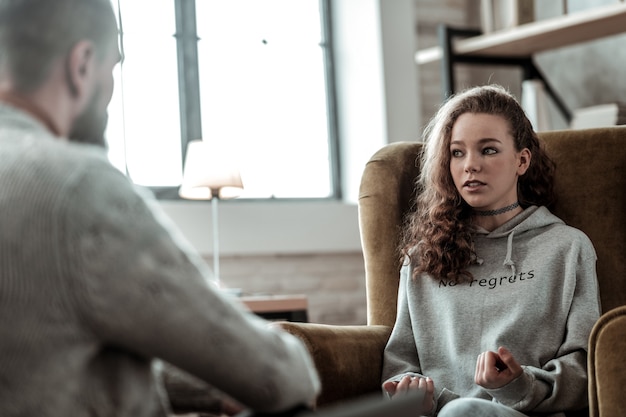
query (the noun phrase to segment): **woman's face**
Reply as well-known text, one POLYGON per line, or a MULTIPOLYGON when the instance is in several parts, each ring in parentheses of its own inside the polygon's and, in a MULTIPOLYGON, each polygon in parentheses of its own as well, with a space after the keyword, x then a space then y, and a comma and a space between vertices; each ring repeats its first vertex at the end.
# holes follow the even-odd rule
POLYGON ((450 150, 450 171, 456 188, 465 202, 475 209, 480 210, 496 210, 514 203, 518 201, 517 190, 518 177, 526 172, 530 163, 531 155, 528 149, 516 151, 513 138, 509 131, 509 124, 503 117, 484 113, 463 113, 456 121, 452 128, 450 150))

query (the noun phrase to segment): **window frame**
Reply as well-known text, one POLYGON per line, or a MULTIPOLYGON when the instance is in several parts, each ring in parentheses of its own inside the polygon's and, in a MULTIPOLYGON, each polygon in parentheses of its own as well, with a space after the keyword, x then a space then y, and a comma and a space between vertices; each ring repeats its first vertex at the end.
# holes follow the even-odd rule
MULTIPOLYGON (((198 43, 199 39, 196 27, 196 0, 174 0, 175 10, 176 45, 177 55, 179 102, 181 138, 181 152, 184 167, 187 146, 189 142, 202 136, 198 43)), ((322 32, 320 46, 323 50, 325 79, 330 168, 331 195, 327 197, 280 198, 276 197, 239 199, 236 201, 308 201, 341 200, 342 195, 338 131, 336 88, 336 81, 334 71, 334 60, 332 22, 330 0, 319 0, 322 32)), ((169 186, 149 186, 148 189, 152 191, 158 200, 183 200, 178 194, 179 187, 169 186)))

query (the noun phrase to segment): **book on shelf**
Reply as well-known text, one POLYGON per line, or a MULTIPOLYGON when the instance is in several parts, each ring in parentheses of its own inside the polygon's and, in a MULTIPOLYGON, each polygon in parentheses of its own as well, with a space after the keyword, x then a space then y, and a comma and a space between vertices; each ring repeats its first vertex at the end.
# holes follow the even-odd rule
POLYGON ((535 20, 535 5, 533 0, 481 0, 480 4, 481 22, 481 26, 483 33, 490 33, 496 31, 509 29, 535 20))
POLYGON ((570 127, 573 129, 581 129, 598 127, 602 127, 626 124, 626 102, 613 102, 615 103, 610 103, 581 108, 573 111, 573 115, 570 127))

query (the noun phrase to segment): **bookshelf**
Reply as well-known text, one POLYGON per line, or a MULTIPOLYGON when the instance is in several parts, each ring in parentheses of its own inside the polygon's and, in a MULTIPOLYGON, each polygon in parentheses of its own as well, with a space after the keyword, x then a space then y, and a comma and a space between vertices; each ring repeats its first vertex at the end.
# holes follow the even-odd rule
POLYGON ((418 51, 415 55, 415 60, 418 65, 441 61, 442 89, 444 99, 455 92, 454 65, 460 63, 479 65, 491 64, 517 66, 524 70, 524 79, 538 79, 542 81, 546 91, 567 121, 571 120, 572 114, 536 66, 533 59, 535 53, 568 46, 626 32, 626 2, 620 2, 520 25, 515 27, 484 34, 477 30, 453 28, 440 24, 439 33, 439 46, 429 48, 418 51))
MULTIPOLYGON (((525 24, 509 29, 463 39, 453 42, 453 53, 457 55, 501 57, 529 57, 536 53, 618 34, 626 32, 626 2, 619 2, 614 4, 525 24)), ((438 46, 418 51, 415 56, 417 64, 424 64, 442 59, 443 51, 442 46, 438 46)))

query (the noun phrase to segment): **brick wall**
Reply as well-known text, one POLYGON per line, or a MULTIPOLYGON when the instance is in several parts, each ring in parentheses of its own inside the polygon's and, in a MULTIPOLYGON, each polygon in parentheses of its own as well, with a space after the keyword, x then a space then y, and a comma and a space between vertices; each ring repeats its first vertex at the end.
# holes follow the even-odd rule
MULTIPOLYGON (((329 324, 354 325, 366 323, 366 299, 363 258, 361 253, 330 253, 326 254, 235 256, 220 257, 220 276, 225 286, 232 288, 240 288, 244 295, 261 294, 303 294, 308 297, 310 322, 329 324)), ((208 265, 212 265, 212 258, 207 258, 208 265)))

